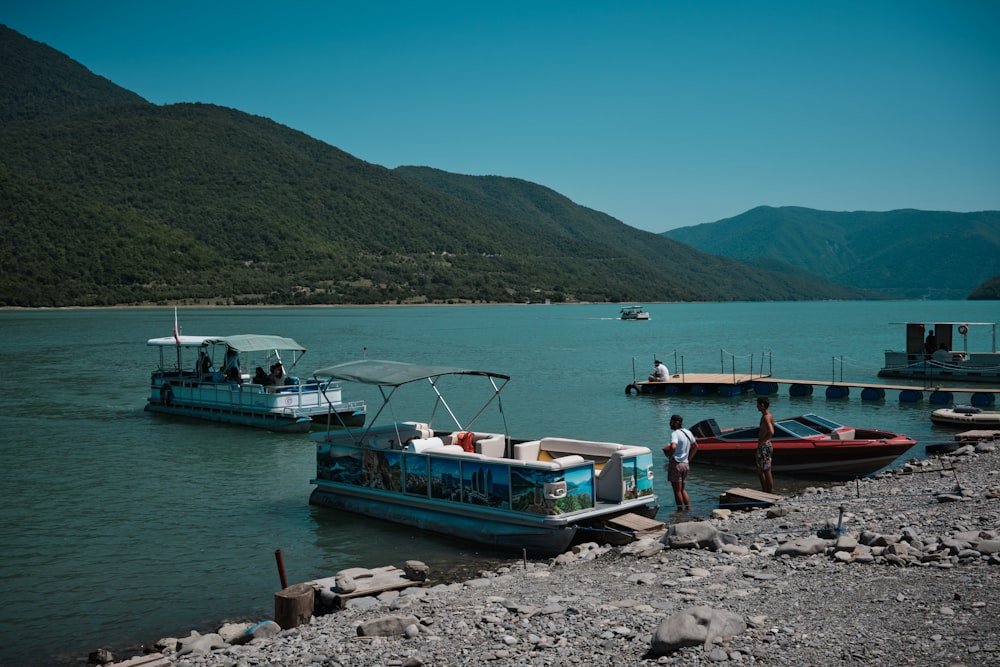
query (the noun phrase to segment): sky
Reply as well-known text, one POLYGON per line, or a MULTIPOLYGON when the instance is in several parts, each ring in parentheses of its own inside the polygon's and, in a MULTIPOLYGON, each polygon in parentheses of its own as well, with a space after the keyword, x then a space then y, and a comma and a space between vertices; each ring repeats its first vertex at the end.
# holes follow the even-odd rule
POLYGON ((156 1, 0 0, 0 23, 66 54, 92 71, 156 104, 211 103, 269 118, 385 168, 418 164, 460 174, 513 177, 540 184, 636 228, 657 232, 733 217, 757 206, 796 206, 835 211, 912 209, 962 211, 1000 210, 1000 2, 993 0, 773 0, 679 0, 596 2, 586 0, 340 1, 300 2, 156 1))

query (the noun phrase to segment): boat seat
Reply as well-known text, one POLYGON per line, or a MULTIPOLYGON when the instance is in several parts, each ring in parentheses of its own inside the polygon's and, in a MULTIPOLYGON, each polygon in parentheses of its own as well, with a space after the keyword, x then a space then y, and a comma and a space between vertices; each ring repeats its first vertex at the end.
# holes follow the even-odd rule
POLYGON ((440 437, 431 437, 429 438, 413 438, 404 446, 403 451, 419 453, 428 448, 435 447, 443 447, 444 444, 440 437))
POLYGON ((505 453, 506 437, 502 434, 491 434, 493 433, 480 434, 476 433, 474 441, 474 445, 476 453, 497 458, 502 458, 505 453))
POLYGON ((540 441, 540 451, 557 452, 561 454, 577 454, 587 457, 609 457, 626 446, 618 443, 578 440, 574 439, 546 437, 540 441))
POLYGON ((540 447, 540 440, 536 440, 515 444, 513 447, 515 459, 523 461, 534 461, 538 460, 540 447))
POLYGON ((559 468, 563 469, 586 463, 587 462, 581 455, 568 455, 553 459, 551 463, 559 468))
POLYGON ((855 435, 856 433, 855 429, 848 429, 844 431, 834 432, 830 434, 832 439, 836 439, 842 441, 851 440, 855 439, 855 435))

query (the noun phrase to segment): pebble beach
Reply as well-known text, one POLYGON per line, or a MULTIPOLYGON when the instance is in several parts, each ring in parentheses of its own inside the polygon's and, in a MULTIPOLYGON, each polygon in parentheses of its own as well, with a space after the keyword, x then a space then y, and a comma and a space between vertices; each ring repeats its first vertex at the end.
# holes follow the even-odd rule
POLYGON ((343 609, 314 617, 299 626, 284 630, 272 621, 224 623, 214 632, 159 639, 146 648, 165 665, 192 667, 495 665, 499 666, 590 665, 997 665, 1000 657, 1000 443, 986 439, 943 456, 911 461, 898 469, 844 484, 812 487, 773 506, 747 511, 716 510, 704 517, 680 515, 664 536, 647 537, 619 547, 589 542, 546 562, 516 560, 464 582, 435 582, 431 571, 429 585, 350 599, 343 609))

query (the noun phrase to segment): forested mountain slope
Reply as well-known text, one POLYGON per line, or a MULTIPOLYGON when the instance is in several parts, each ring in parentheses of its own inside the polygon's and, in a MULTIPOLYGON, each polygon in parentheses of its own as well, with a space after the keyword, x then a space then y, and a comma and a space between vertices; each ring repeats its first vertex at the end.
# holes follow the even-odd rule
POLYGON ((417 167, 389 171, 267 119, 208 104, 153 105, 95 75, 58 52, 0 26, 0 54, 16 55, 0 60, 0 215, 6 231, 0 244, 0 306, 48 306, 183 302, 286 304, 565 301, 769 300, 857 298, 864 293, 813 277, 753 268, 732 259, 710 256, 659 235, 633 229, 604 214, 581 207, 547 188, 515 179, 461 176, 417 167))
POLYGON ((883 212, 830 212, 797 207, 759 207, 738 216, 715 222, 667 231, 664 236, 692 245, 704 251, 746 261, 758 266, 769 266, 776 262, 786 263, 842 284, 875 290, 891 296, 911 298, 965 298, 985 280, 1000 273, 1000 211, 965 213, 906 210, 883 212))

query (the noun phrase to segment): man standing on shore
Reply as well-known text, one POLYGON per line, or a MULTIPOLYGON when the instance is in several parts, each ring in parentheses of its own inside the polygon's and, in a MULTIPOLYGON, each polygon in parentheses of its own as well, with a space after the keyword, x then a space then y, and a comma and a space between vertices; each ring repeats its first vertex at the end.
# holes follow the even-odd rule
POLYGON ((773 447, 771 441, 775 433, 773 417, 769 411, 769 398, 761 396, 757 400, 757 408, 761 414, 756 455, 756 466, 762 490, 767 493, 773 493, 772 459, 773 447))
POLYGON ((670 421, 671 434, 667 452, 668 460, 668 479, 672 486, 678 511, 691 510, 691 503, 685 485, 689 470, 689 464, 697 450, 696 440, 691 431, 682 427, 682 417, 677 414, 671 416, 670 421))

